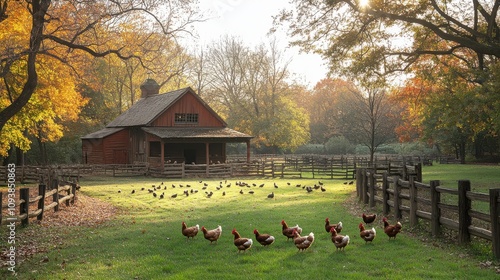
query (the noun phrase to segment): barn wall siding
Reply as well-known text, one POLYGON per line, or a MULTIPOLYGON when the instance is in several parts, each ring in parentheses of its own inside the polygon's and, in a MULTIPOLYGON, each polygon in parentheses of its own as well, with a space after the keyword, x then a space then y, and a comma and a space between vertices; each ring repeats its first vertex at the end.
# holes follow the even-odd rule
POLYGON ((94 164, 104 164, 103 151, 103 143, 102 139, 84 139, 83 138, 82 143, 83 163, 94 164))
POLYGON ((129 141, 129 130, 125 129, 118 132, 108 136, 104 138, 103 143, 104 141, 103 149, 104 151, 103 156, 105 164, 123 164, 130 163, 130 157, 129 150, 130 152, 129 141))

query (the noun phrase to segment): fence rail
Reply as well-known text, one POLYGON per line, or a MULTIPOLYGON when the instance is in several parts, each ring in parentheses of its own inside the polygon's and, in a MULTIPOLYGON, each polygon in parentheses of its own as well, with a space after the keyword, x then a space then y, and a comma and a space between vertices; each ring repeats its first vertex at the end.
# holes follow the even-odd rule
POLYGON ((471 183, 467 180, 459 180, 457 189, 446 188, 440 185, 440 180, 432 181, 428 184, 417 181, 415 176, 410 176, 409 180, 404 180, 397 176, 392 176, 387 173, 379 174, 371 169, 358 169, 357 174, 356 190, 360 201, 374 208, 378 202, 382 207, 383 214, 387 215, 392 212, 397 219, 401 219, 404 211, 408 215, 410 226, 416 226, 420 219, 428 221, 430 225, 430 231, 433 236, 440 236, 444 227, 458 232, 458 240, 460 244, 471 243, 471 236, 475 236, 492 242, 493 255, 500 260, 500 189, 490 189, 488 194, 471 191, 471 183))
MULTIPOLYGON (((338 179, 354 179, 357 168, 371 167, 379 173, 387 171, 392 175, 400 175, 404 178, 408 178, 408 174, 421 173, 421 166, 427 162, 425 158, 416 157, 398 158, 378 158, 373 164, 369 164, 368 159, 361 157, 348 157, 300 156, 279 156, 256 157, 250 162, 239 158, 229 157, 227 163, 217 164, 199 164, 167 163, 162 166, 153 165, 143 162, 138 162, 131 164, 70 165, 50 166, 22 166, 16 169, 16 179, 22 182, 37 182, 49 185, 53 180, 76 181, 83 176, 87 175, 110 176, 116 177, 121 176, 150 176, 167 178, 210 177, 259 176, 289 178, 311 178, 338 179)), ((5 166, 0 166, 0 180, 7 180, 7 171, 5 166)))
POLYGON ((0 192, 0 224, 3 225, 13 222, 19 222, 24 226, 29 225, 29 218, 37 218, 37 220, 42 220, 45 212, 54 209, 55 212, 59 211, 59 206, 64 203, 67 207, 75 203, 76 197, 77 183, 71 183, 63 186, 59 186, 59 182, 55 181, 52 189, 48 192, 45 184, 38 184, 38 193, 34 196, 30 198, 30 188, 23 188, 19 189, 19 198, 14 202, 7 201, 5 204, 2 197, 9 197, 0 192), (46 198, 52 198, 52 202, 46 206, 46 198), (8 208, 9 215, 3 215, 7 210, 8 208), (33 206, 30 211, 30 205, 36 205, 35 210, 33 206), (20 209, 17 211, 14 209, 20 209), (17 213, 17 215, 11 215, 17 213))

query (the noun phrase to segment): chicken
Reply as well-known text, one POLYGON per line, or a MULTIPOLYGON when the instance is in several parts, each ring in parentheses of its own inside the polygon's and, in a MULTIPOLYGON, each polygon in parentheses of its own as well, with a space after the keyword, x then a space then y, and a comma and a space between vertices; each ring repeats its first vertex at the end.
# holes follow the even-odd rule
POLYGON ((384 228, 384 232, 388 235, 389 239, 393 238, 395 239, 397 234, 401 231, 402 227, 401 223, 399 221, 394 225, 390 225, 388 222, 386 217, 383 218, 384 228))
POLYGON ((342 229, 342 222, 340 221, 336 224, 330 224, 329 218, 326 218, 325 221, 325 229, 327 233, 330 233, 330 230, 333 226, 336 229, 337 233, 340 233, 342 229))
POLYGON ((294 240, 293 238, 295 246, 300 250, 298 251, 303 251, 307 249, 311 246, 314 241, 314 233, 312 232, 307 236, 300 236, 300 234, 296 228, 294 228, 292 234, 293 232, 294 240))
POLYGON ((237 232, 235 228, 234 230, 233 228, 232 233, 234 236, 234 245, 238 248, 238 252, 242 251, 246 251, 247 249, 251 248, 252 244, 253 244, 253 240, 249 238, 242 238, 238 232, 237 232))
POLYGON ((376 218, 377 215, 376 214, 366 215, 364 212, 362 215, 363 221, 366 223, 364 224, 369 224, 373 223, 376 218))
POLYGON ((270 235, 271 234, 260 234, 257 229, 254 229, 254 232, 256 239, 261 245, 266 246, 270 245, 275 242, 275 237, 270 235))
POLYGON ((287 237, 287 242, 290 238, 294 238, 293 230, 295 229, 300 235, 302 232, 302 228, 301 228, 297 225, 293 227, 288 227, 287 223, 283 220, 281 221, 282 227, 282 234, 287 237))
POLYGON ((202 230, 202 231, 204 234, 205 239, 209 240, 211 243, 215 241, 216 243, 219 238, 220 238, 222 230, 221 226, 219 225, 218 227, 212 230, 207 230, 203 225, 202 230))
POLYGON ((366 230, 363 225, 363 223, 360 223, 359 226, 360 232, 360 236, 364 241, 365 239, 365 243, 366 243, 370 241, 371 243, 376 236, 376 231, 374 227, 371 228, 373 229, 366 230))
POLYGON ((197 235, 199 230, 199 226, 198 224, 194 226, 188 227, 187 226, 185 222, 183 220, 182 225, 182 234, 187 237, 187 239, 188 241, 190 237, 193 238, 197 235))
POLYGON ((334 227, 333 226, 330 230, 331 234, 331 239, 335 246, 337 250, 345 250, 345 247, 349 244, 350 240, 349 236, 347 235, 343 236, 338 234, 334 227))

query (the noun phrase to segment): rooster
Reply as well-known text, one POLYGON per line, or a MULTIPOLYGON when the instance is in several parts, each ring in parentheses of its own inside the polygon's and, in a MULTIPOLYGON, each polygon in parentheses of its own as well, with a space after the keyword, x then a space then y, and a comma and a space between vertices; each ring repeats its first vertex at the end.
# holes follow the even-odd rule
POLYGON ((342 229, 342 222, 340 221, 336 224, 330 224, 329 218, 326 218, 325 221, 325 229, 327 233, 330 233, 330 230, 333 226, 336 229, 337 233, 340 233, 342 229))
POLYGON ((369 224, 373 223, 376 218, 377 215, 376 214, 366 215, 364 212, 362 215, 363 221, 366 223, 364 224, 369 224))
POLYGON ((242 238, 238 232, 237 232, 235 228, 234 230, 233 228, 232 233, 234 236, 234 245, 238 248, 238 252, 247 250, 247 249, 251 248, 252 244, 253 244, 253 240, 249 238, 242 238))
POLYGON ((199 225, 198 224, 194 226, 188 227, 187 226, 185 222, 183 220, 182 225, 182 234, 187 237, 187 239, 188 241, 190 237, 194 239, 194 238, 198 233, 199 229, 199 225))
POLYGON ((302 228, 301 228, 297 225, 293 227, 288 227, 287 223, 283 220, 281 221, 282 227, 282 234, 287 237, 287 242, 290 238, 294 238, 293 230, 295 229, 300 235, 302 232, 302 228))
POLYGON ((222 230, 220 224, 218 227, 212 230, 207 230, 203 225, 202 229, 205 239, 209 240, 211 243, 215 241, 216 243, 219 238, 220 238, 222 230))
POLYGON ((384 228, 384 232, 388 235, 389 239, 393 238, 395 239, 397 234, 401 231, 402 227, 401 223, 399 221, 394 225, 390 225, 388 222, 386 217, 383 218, 384 228))
POLYGON ((344 248, 349 244, 350 240, 350 236, 346 235, 345 236, 337 234, 337 232, 333 226, 330 230, 331 234, 331 239, 335 246, 338 252, 339 248, 341 251, 346 249, 344 248))
POLYGON ((312 232, 307 236, 300 236, 300 234, 297 229, 294 228, 292 232, 294 237, 294 242, 295 246, 300 250, 298 251, 303 251, 310 247, 314 241, 314 233, 312 232))
POLYGON ((376 231, 374 227, 371 227, 373 228, 369 230, 365 230, 363 223, 360 223, 359 226, 360 232, 360 236, 365 242, 366 244, 369 240, 371 243, 376 236, 376 231))
POLYGON ((275 237, 268 234, 260 234, 257 229, 254 229, 254 233, 256 237, 256 239, 261 245, 266 246, 270 245, 275 242, 275 237))

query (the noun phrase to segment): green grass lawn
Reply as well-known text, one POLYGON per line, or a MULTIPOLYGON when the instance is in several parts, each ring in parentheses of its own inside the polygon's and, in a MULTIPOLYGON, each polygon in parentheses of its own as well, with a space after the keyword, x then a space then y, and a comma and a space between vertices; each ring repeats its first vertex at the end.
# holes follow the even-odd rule
MULTIPOLYGON (((440 240, 417 237, 403 225, 403 232, 394 240, 388 240, 378 218, 375 225, 378 235, 372 244, 366 244, 359 236, 360 206, 353 203, 354 185, 346 185, 340 180, 323 180, 327 192, 316 191, 308 193, 296 184, 313 185, 319 181, 314 179, 257 179, 239 178, 227 180, 221 190, 216 190, 220 183, 220 179, 202 180, 209 185, 204 191, 199 180, 164 180, 165 190, 156 190, 157 194, 165 193, 165 199, 154 198, 146 189, 160 184, 162 179, 140 178, 87 178, 83 180, 81 193, 114 204, 120 213, 112 220, 93 227, 58 228, 58 241, 53 241, 46 252, 35 255, 16 268, 19 279, 290 279, 374 278, 379 279, 498 279, 498 275, 493 268, 481 268, 480 263, 492 259, 491 253, 473 254, 465 247, 443 246, 440 240), (301 252, 281 234, 281 219, 286 220, 290 226, 298 224, 303 228, 303 234, 315 233, 315 241, 308 250, 301 252), (190 226, 196 224, 212 229, 221 224, 223 233, 217 244, 210 244, 200 232, 194 240, 187 241, 181 233, 182 220, 190 226), (341 234, 351 236, 351 242, 343 252, 337 252, 324 228, 324 221, 327 216, 334 223, 342 221, 345 226, 341 234), (254 238, 254 247, 243 253, 238 253, 231 234, 234 227, 243 237, 254 238), (253 231, 256 227, 261 233, 270 233, 276 237, 275 243, 268 247, 263 247, 255 241, 253 231), (235 186, 237 181, 260 185, 265 182, 264 188, 235 186), (197 189, 198 193, 185 196, 183 190, 197 189), (266 198, 271 191, 275 193, 275 199, 266 198), (213 193, 212 198, 207 198, 205 191, 213 193), (177 198, 170 197, 174 193, 178 194, 177 198), (273 188, 275 182, 280 188, 273 188)), ((438 179, 451 182, 461 179, 478 179, 478 184, 498 184, 500 167, 491 167, 490 171, 481 175, 477 166, 465 168, 459 165, 437 165, 424 168, 424 181, 438 179)), ((30 228, 37 228, 41 234, 54 234, 54 230, 33 224, 30 228)), ((1 278, 11 277, 4 267, 0 274, 1 278)), ((2 238, 7 232, 1 230, 2 238)))

